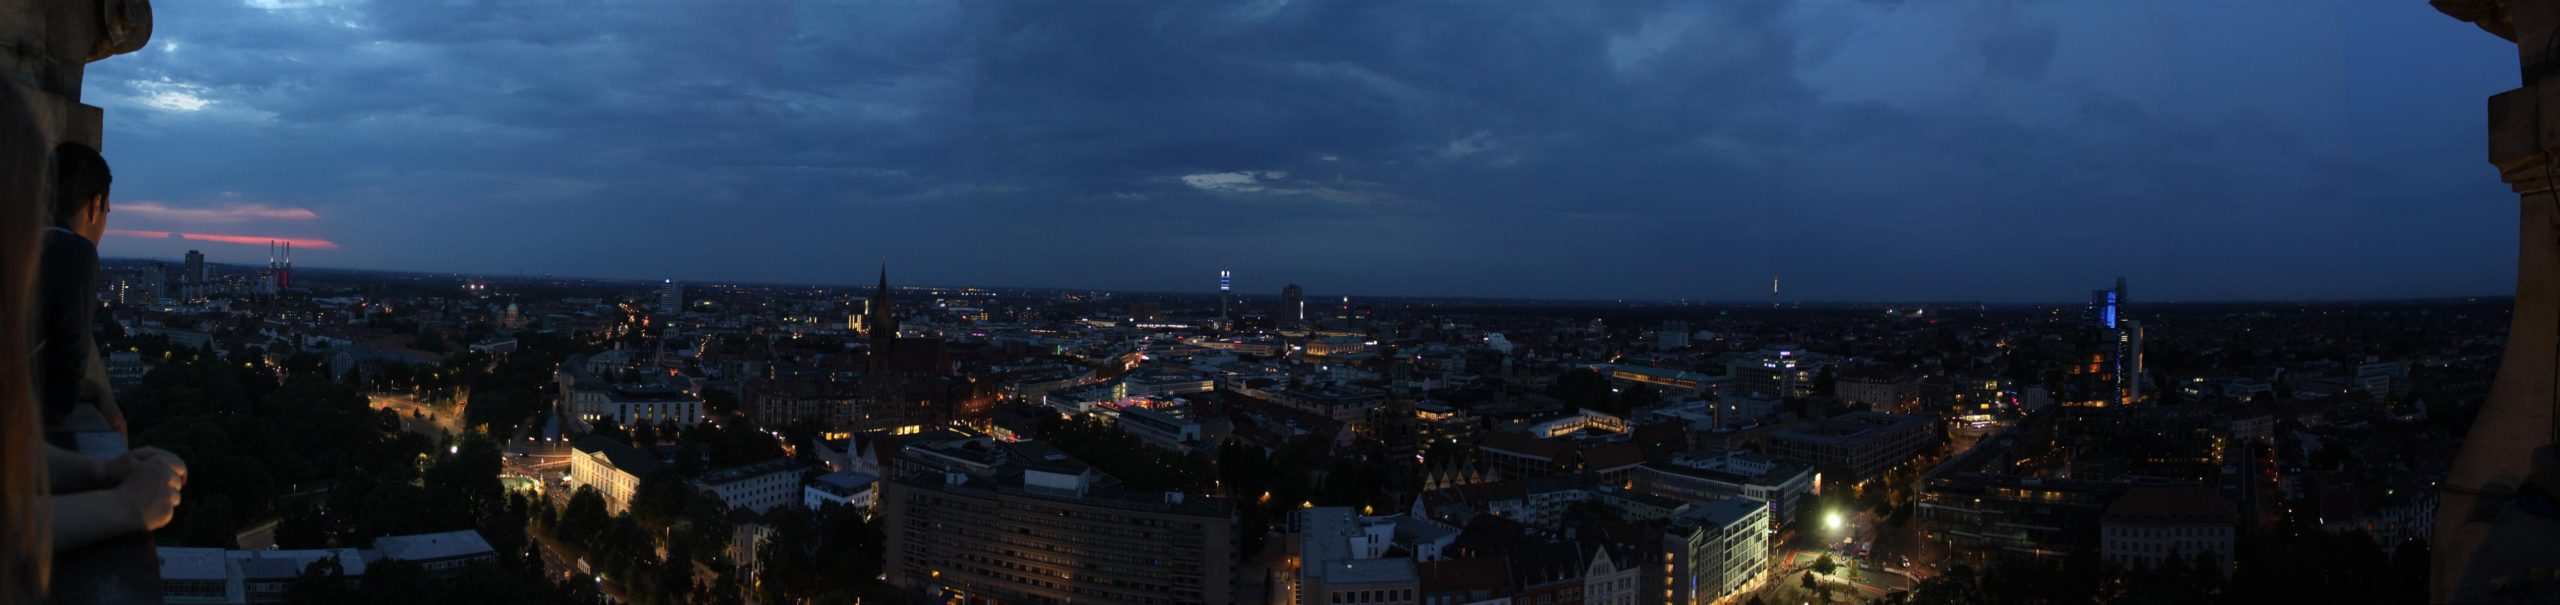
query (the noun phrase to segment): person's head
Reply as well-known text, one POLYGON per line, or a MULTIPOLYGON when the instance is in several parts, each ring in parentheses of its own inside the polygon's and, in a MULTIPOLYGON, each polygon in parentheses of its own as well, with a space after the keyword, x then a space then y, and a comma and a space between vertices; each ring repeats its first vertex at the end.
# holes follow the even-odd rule
POLYGON ((99 242, 104 233, 109 206, 108 195, 112 180, 110 168, 97 149, 79 142, 64 142, 55 147, 53 161, 55 182, 53 211, 56 219, 92 242, 99 242))
POLYGON ((0 602, 29 602, 40 600, 47 586, 52 545, 42 437, 34 399, 29 341, 30 301, 45 208, 46 151, 42 145, 49 138, 37 124, 21 90, 6 82, 0 82, 0 602))

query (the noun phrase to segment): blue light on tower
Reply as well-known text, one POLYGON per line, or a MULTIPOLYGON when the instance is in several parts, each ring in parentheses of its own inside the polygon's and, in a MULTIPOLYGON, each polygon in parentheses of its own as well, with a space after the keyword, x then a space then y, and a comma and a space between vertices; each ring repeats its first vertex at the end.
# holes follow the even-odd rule
POLYGON ((2085 318, 2090 324, 2103 329, 2117 329, 2119 321, 2120 293, 2114 290, 2097 290, 2092 292, 2090 314, 2085 318))

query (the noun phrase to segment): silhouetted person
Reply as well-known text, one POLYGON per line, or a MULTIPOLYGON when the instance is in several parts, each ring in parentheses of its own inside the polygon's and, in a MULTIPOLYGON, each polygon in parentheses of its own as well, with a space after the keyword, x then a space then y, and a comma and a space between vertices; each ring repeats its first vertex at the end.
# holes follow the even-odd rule
POLYGON ((53 555, 117 537, 156 529, 169 523, 185 482, 186 467, 174 454, 145 447, 108 460, 89 456, 44 444, 32 353, 35 349, 33 305, 43 216, 50 199, 43 194, 52 175, 42 143, 47 137, 33 122, 33 113, 15 83, 0 82, 0 603, 39 603, 48 592, 53 555))
POLYGON ((107 383, 92 331, 99 269, 97 245, 105 230, 112 173, 98 150, 78 142, 65 142, 54 148, 53 220, 45 232, 36 288, 38 318, 35 349, 38 395, 47 428, 60 428, 79 402, 91 403, 118 433, 127 428, 107 383))

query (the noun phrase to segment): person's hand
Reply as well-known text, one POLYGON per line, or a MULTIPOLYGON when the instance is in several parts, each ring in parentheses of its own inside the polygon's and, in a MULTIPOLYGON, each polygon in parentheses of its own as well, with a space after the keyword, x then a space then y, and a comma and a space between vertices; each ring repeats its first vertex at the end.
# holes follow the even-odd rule
POLYGON ((175 508, 180 502, 182 489, 186 479, 186 466, 175 455, 160 452, 147 456, 128 456, 119 459, 128 461, 129 470, 117 487, 118 500, 131 507, 141 531, 152 531, 164 527, 172 520, 175 508))
POLYGON ((129 451, 121 456, 104 461, 99 476, 99 484, 120 484, 124 479, 139 462, 163 458, 177 462, 180 473, 183 479, 184 464, 175 454, 156 447, 144 447, 129 451))

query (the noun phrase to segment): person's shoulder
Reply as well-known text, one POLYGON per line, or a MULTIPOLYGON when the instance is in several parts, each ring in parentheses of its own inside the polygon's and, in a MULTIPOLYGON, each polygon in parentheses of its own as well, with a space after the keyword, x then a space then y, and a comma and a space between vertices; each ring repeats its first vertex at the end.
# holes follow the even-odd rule
POLYGON ((46 253, 50 254, 58 250, 66 252, 77 251, 82 251, 93 257, 96 253, 96 245, 87 238, 66 229, 56 227, 46 229, 44 244, 46 253))
POLYGON ((99 259, 95 244, 81 235, 59 228, 46 229, 41 263, 55 266, 76 265, 95 265, 99 259))

